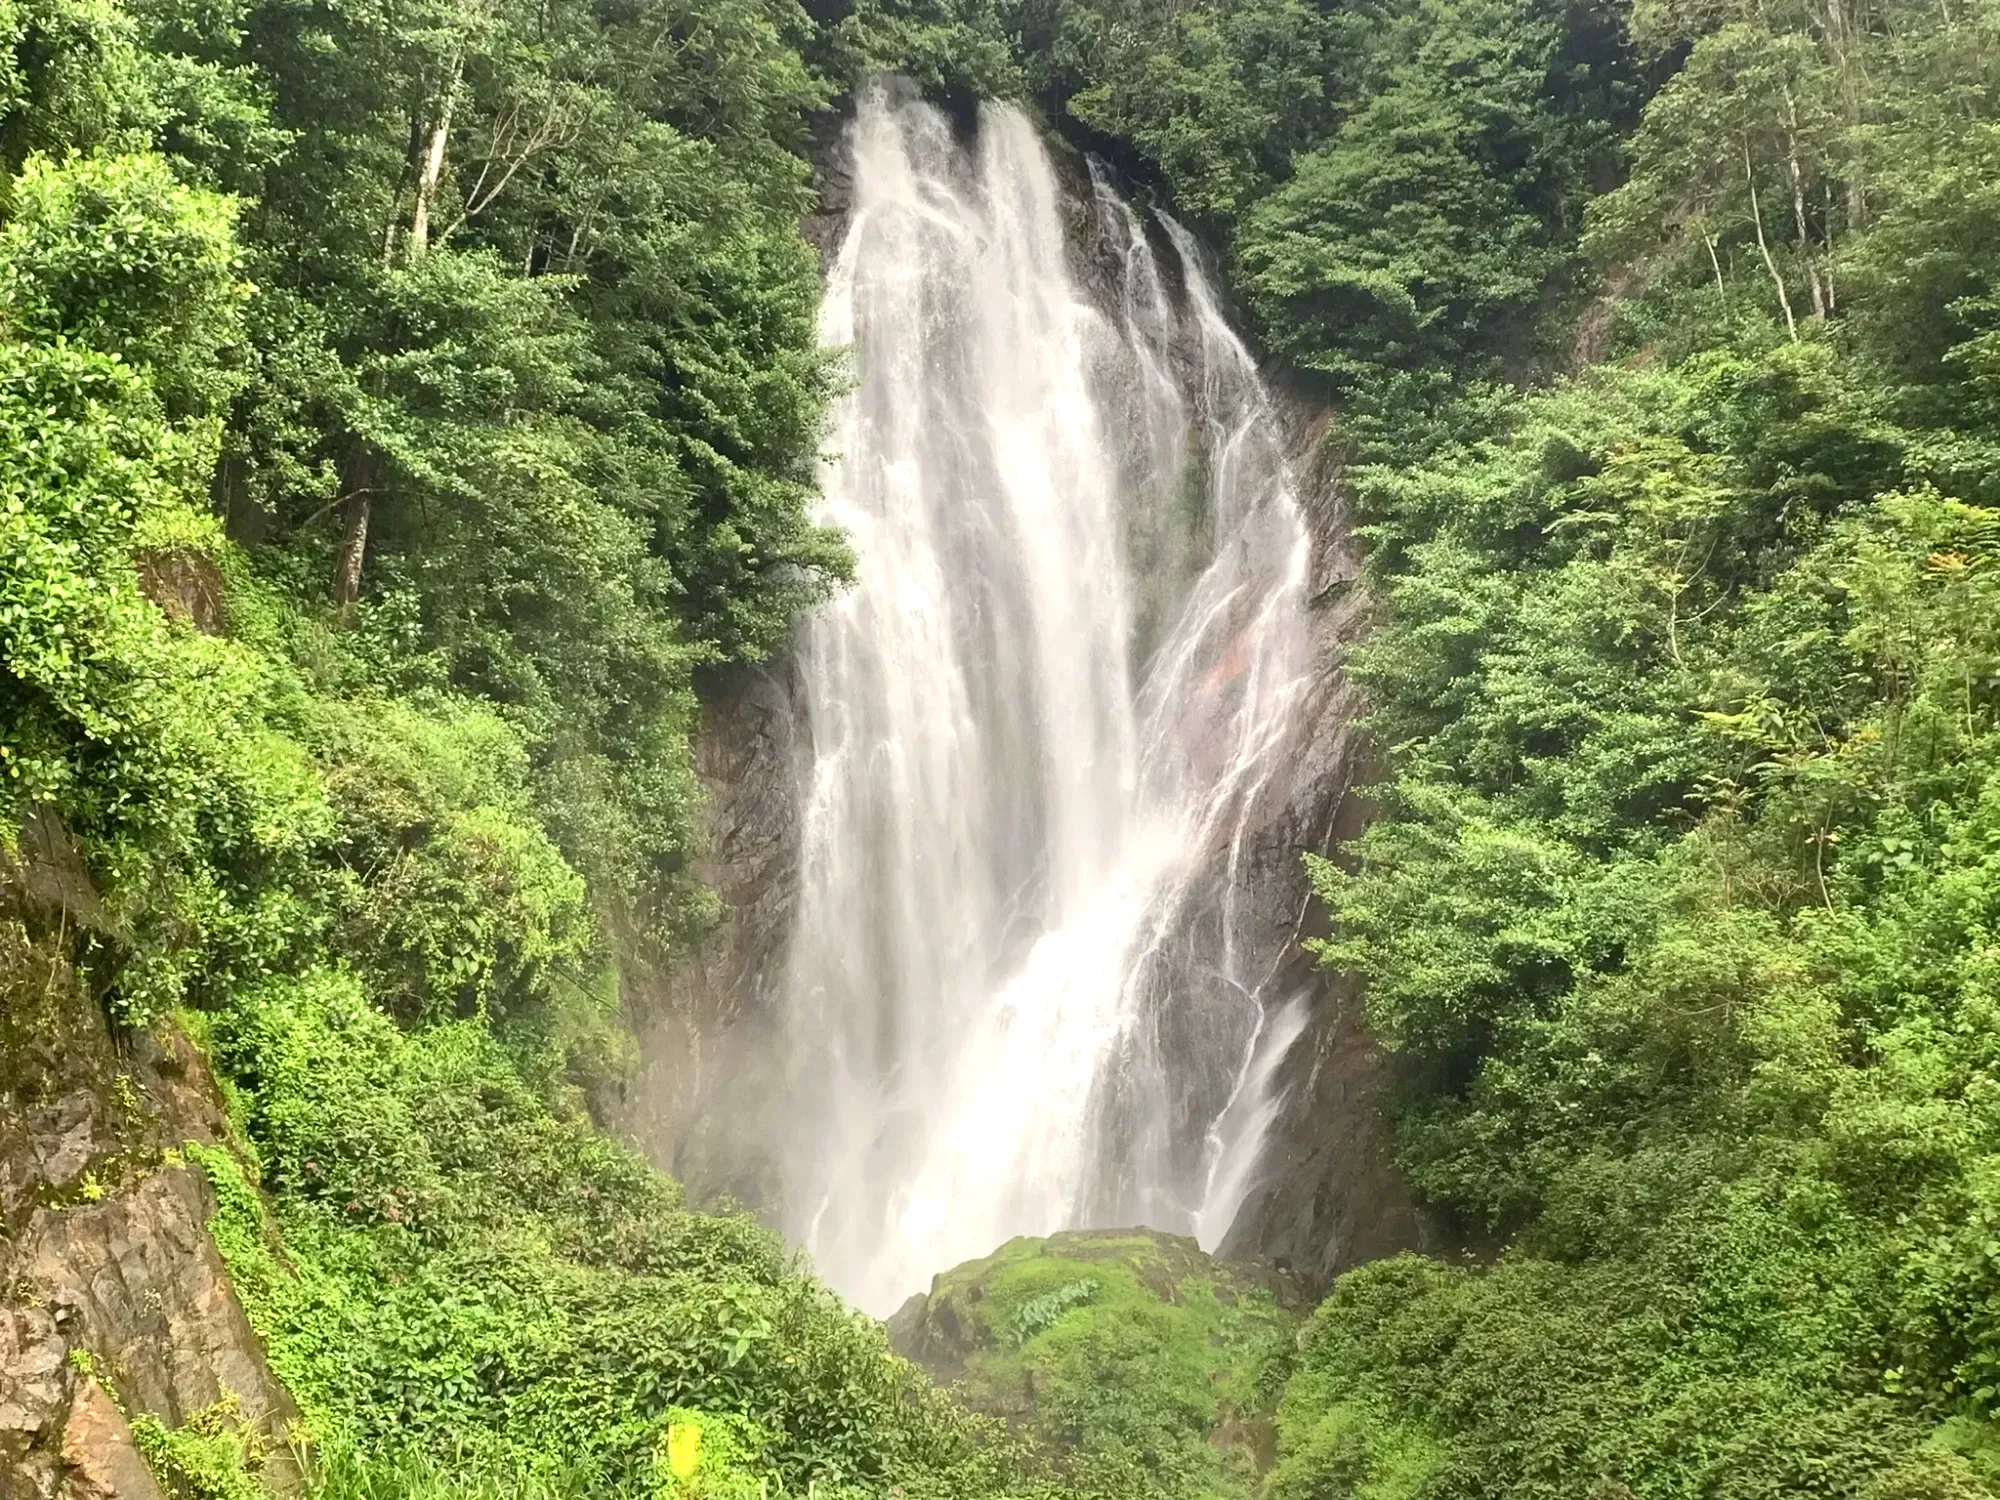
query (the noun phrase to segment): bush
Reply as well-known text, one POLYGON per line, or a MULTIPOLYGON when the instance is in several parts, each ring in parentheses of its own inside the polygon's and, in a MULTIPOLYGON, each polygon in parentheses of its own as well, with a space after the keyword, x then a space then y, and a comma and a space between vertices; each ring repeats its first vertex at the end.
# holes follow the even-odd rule
POLYGON ((323 973, 251 994, 214 1024, 216 1055, 245 1094, 247 1132, 277 1207, 273 1226, 227 1153, 203 1153, 223 1207, 215 1231, 254 1320, 318 1431, 371 1462, 423 1447, 461 1453, 467 1474, 569 1476, 590 1485, 644 1489, 677 1408, 705 1412, 750 1463, 776 1483, 964 1485, 996 1459, 979 1451, 977 1428, 885 1346, 882 1331, 794 1268, 775 1239, 746 1218, 689 1213, 674 1185, 578 1117, 560 1118, 525 1084, 499 1040, 476 1019, 405 1031, 367 1003, 352 978, 323 973), (282 1236, 290 1266, 269 1253, 273 1228, 282 1236))
POLYGON ((0 234, 0 320, 16 337, 69 342, 117 356, 147 372, 152 388, 175 416, 220 411, 241 379, 227 367, 226 354, 244 338, 239 312, 247 290, 238 278, 231 200, 177 183, 165 159, 148 154, 54 160, 30 157, 11 185, 10 216, 0 234))

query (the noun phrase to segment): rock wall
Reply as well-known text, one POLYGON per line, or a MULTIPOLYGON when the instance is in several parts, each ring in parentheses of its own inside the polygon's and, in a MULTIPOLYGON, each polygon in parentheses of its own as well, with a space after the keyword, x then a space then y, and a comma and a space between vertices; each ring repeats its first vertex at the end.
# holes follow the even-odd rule
POLYGON ((697 875, 722 897, 723 919, 669 974, 635 988, 627 1018, 638 1044, 638 1065, 608 1110, 610 1127, 679 1179, 697 1204, 727 1198, 767 1214, 777 1209, 778 1171, 764 1144, 776 1138, 771 1122, 783 1103, 771 1073, 779 1049, 771 1045, 784 948, 798 887, 799 815, 795 792, 807 748, 789 663, 782 657, 763 667, 736 669, 704 678, 695 759, 704 794, 697 875))
POLYGON ((215 1085, 197 1048, 173 1028, 115 1038, 101 1007, 61 956, 76 924, 99 920, 89 883, 58 827, 44 822, 24 831, 20 861, 0 861, 0 1500, 47 1500, 61 1493, 96 1500, 156 1500, 160 1492, 134 1445, 127 1415, 150 1414, 171 1428, 212 1412, 247 1430, 264 1455, 260 1478, 279 1495, 302 1488, 291 1438, 298 1411, 269 1368, 204 1224, 215 1209, 205 1176, 178 1156, 183 1143, 221 1144, 229 1135, 215 1085))
MULTIPOLYGON (((1290 395, 1293 454, 1312 543, 1310 607, 1316 678, 1301 755, 1282 784, 1269 789, 1242 880, 1278 966, 1264 993, 1274 1001, 1305 994, 1310 1018, 1275 1075, 1282 1101, 1249 1193, 1216 1250, 1221 1258, 1269 1263, 1318 1296, 1341 1271, 1403 1250, 1436 1248, 1439 1238, 1394 1162, 1388 1110, 1396 1083, 1395 1063, 1369 1033, 1355 987, 1318 971, 1301 943, 1326 933, 1324 912, 1312 896, 1301 857, 1308 852, 1329 856, 1363 829, 1370 807, 1365 791, 1376 771, 1370 747, 1356 726, 1366 704, 1346 671, 1347 654, 1367 630, 1369 611, 1344 477, 1328 437, 1333 413, 1290 395)), ((1273 383, 1283 392, 1283 372, 1272 372, 1273 383)))

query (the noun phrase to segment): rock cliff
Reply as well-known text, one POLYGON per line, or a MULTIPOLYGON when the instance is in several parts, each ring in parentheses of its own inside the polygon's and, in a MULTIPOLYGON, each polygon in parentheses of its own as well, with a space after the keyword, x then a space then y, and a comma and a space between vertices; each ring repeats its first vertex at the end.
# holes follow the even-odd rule
POLYGON ((1325 915, 1312 898, 1301 855, 1331 855, 1362 830, 1370 811, 1366 791, 1375 771, 1367 742, 1356 726, 1366 703, 1344 669, 1349 651, 1368 626, 1368 608, 1345 482, 1327 435, 1333 416, 1294 399, 1294 449, 1313 546, 1312 629, 1317 671, 1303 753, 1284 786, 1273 789, 1246 876, 1281 968, 1269 993, 1306 995, 1309 1008, 1305 1028, 1279 1065, 1275 1083, 1282 1101, 1250 1191, 1216 1251, 1225 1258, 1266 1261, 1317 1294, 1345 1269, 1407 1249, 1434 1249, 1439 1237, 1395 1164, 1388 1115, 1397 1066, 1370 1034, 1355 986, 1317 971, 1301 942, 1325 934, 1325 915))
POLYGON ((740 668, 706 678, 695 755, 704 793, 697 875, 722 898, 723 918, 702 942, 636 998, 628 1018, 638 1045, 638 1066, 608 1110, 614 1130, 635 1140, 657 1164, 681 1180, 696 1203, 727 1197, 763 1212, 776 1208, 779 1172, 764 1143, 777 1138, 772 1124, 783 1103, 772 1072, 776 1049, 768 1044, 776 1015, 782 956, 796 894, 800 820, 796 792, 807 748, 789 665, 782 657, 764 668, 740 668))
POLYGON ((171 1430, 197 1420, 236 1426, 261 1462, 260 1478, 279 1495, 301 1488, 292 1441, 297 1409, 270 1370, 205 1226, 214 1208, 206 1178, 178 1154, 183 1143, 222 1144, 229 1135, 216 1087, 197 1048, 173 1027, 115 1036, 100 1004, 58 954, 64 931, 100 920, 89 884, 59 828, 38 821, 23 832, 19 858, 0 862, 0 1500, 48 1500, 59 1493, 96 1500, 155 1500, 160 1492, 134 1441, 132 1419, 150 1418, 149 1430, 171 1430))

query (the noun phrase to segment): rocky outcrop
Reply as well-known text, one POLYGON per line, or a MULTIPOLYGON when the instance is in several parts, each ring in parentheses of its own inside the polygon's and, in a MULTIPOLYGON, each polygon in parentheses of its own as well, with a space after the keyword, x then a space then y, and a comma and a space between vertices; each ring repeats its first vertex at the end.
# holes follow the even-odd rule
POLYGON ((222 578, 218 566, 210 559, 189 548, 174 548, 145 551, 137 557, 140 590, 172 619, 188 622, 204 634, 219 635, 223 628, 222 578))
POLYGON ((1175 1470, 1213 1464, 1204 1493, 1249 1498, 1277 1456, 1273 1393, 1260 1382, 1265 1362, 1292 1339, 1299 1302, 1294 1284, 1260 1267, 1227 1264, 1203 1254, 1194 1241, 1142 1227, 1065 1233, 1010 1241, 987 1257, 938 1274, 929 1293, 912 1297, 887 1325, 892 1346, 952 1388, 974 1410, 1005 1421, 1054 1456, 1105 1450, 1136 1451, 1175 1470), (1129 1402, 1107 1422, 1091 1393, 1117 1389, 1129 1402))
POLYGON ((171 1430, 204 1413, 227 1412, 263 1456, 260 1478, 280 1495, 301 1488, 291 1441, 298 1410, 269 1368, 205 1226, 214 1209, 206 1178, 179 1158, 183 1143, 223 1144, 229 1131, 200 1050, 172 1027, 118 1038, 63 956, 65 935, 97 910, 79 867, 70 868, 60 830, 49 824, 0 882, 0 1500, 48 1500, 59 1493, 102 1500, 155 1500, 158 1493, 132 1441, 128 1417, 146 1413, 171 1430))
POLYGON ((1227 1263, 1204 1254, 1194 1240, 1143 1227, 1073 1231, 1011 1241, 987 1257, 939 1273, 929 1292, 914 1294, 886 1323, 891 1345, 899 1353, 925 1367, 941 1384, 963 1381, 981 1353, 1022 1342, 1018 1303, 1046 1297, 1046 1288, 1098 1286, 1076 1300, 1076 1307, 1103 1305, 1117 1298, 1104 1296, 1106 1280, 1125 1283, 1150 1299, 1170 1306, 1179 1304, 1188 1283, 1195 1282, 1227 1307, 1247 1293, 1265 1293, 1280 1310, 1297 1311, 1300 1301, 1295 1282, 1256 1265, 1227 1263))
POLYGON ((61 1458, 68 1469, 66 1494, 74 1500, 163 1500, 159 1486, 138 1449, 129 1422, 113 1397, 94 1378, 80 1381, 63 1427, 61 1458))
POLYGON ((776 1137, 769 1123, 783 1102, 771 1071, 777 1051, 767 1043, 777 1019, 777 985, 796 892, 799 843, 798 781, 806 748, 789 665, 782 657, 763 667, 718 672, 704 679, 701 726, 696 739, 697 770, 704 793, 697 875, 722 898, 722 918, 701 943, 655 983, 639 987, 629 1020, 638 1042, 639 1065, 610 1110, 610 1124, 683 1182, 696 1202, 726 1198, 768 1212, 777 1206, 777 1170, 761 1144, 776 1137))

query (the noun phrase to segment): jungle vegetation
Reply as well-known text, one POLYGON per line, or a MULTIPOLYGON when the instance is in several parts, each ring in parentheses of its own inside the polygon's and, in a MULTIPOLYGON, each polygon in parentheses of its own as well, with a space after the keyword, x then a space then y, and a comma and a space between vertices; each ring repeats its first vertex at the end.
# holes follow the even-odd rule
MULTIPOLYGON (((0 0, 0 823, 53 819, 88 861, 104 919, 59 940, 124 1027, 172 1016, 209 1049, 232 1102, 239 1148, 204 1155, 236 1283, 310 1421, 327 1496, 1265 1494, 1272 1500, 1972 1499, 2000 1484, 2000 4, 1973 0, 313 0, 0 0), (1274 1405, 1279 1451, 1262 1479, 1197 1463, 1205 1398, 1091 1379, 1060 1459, 940 1394, 745 1217, 691 1213, 673 1184, 591 1127, 589 1094, 620 1067, 619 995, 713 915, 688 869, 696 797, 687 745, 698 673, 763 655, 851 566, 809 511, 821 413, 839 373, 815 346, 816 260, 801 236, 811 121, 876 66, 942 91, 1016 95, 1144 181, 1209 236, 1264 346, 1336 412, 1333 441, 1366 524, 1375 630, 1357 658, 1385 768, 1371 830, 1311 863, 1330 927, 1320 949, 1399 1061, 1402 1164, 1467 1256, 1397 1259, 1352 1273, 1236 1386, 1274 1405), (1149 1466, 1133 1413, 1176 1427, 1173 1464, 1149 1466)), ((242 1500, 257 1480, 227 1431, 148 1439, 185 1500, 242 1500)), ((1027 1336, 1089 1353, 1103 1299, 1077 1294, 1027 1336)))

